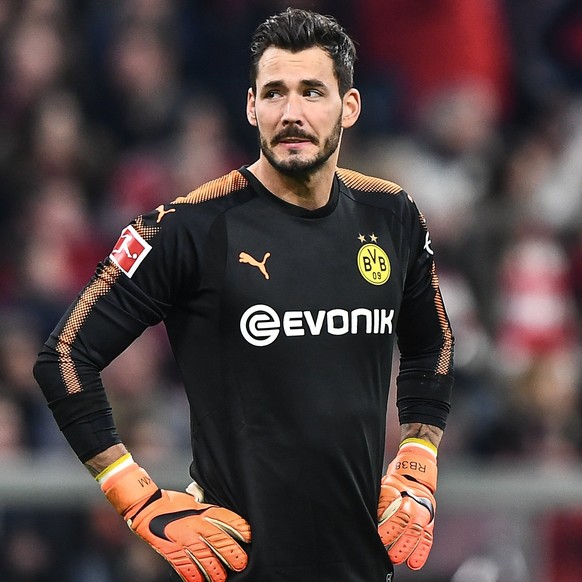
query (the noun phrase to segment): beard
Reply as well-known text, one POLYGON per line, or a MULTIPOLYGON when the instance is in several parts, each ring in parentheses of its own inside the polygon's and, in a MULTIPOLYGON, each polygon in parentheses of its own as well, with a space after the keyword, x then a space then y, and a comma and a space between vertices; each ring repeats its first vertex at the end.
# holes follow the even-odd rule
POLYGON ((298 126, 293 125, 274 136, 269 143, 259 132, 260 149, 272 167, 286 176, 298 179, 309 177, 318 171, 334 153, 339 146, 342 128, 340 115, 330 134, 325 140, 323 146, 318 153, 307 159, 302 158, 300 154, 292 154, 286 159, 278 159, 273 148, 281 141, 287 138, 307 139, 318 146, 320 142, 316 137, 302 131, 298 126))

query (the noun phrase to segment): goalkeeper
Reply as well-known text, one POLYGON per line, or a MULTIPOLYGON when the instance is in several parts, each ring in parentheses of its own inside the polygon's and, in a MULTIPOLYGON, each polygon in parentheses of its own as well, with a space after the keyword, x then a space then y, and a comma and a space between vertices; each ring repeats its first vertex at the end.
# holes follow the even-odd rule
POLYGON ((334 18, 291 8, 264 21, 253 34, 246 117, 258 133, 259 159, 134 219, 47 339, 33 370, 62 433, 130 529, 160 554, 185 582, 287 582, 383 582, 393 580, 394 565, 422 569, 431 551, 436 511, 437 451, 449 412, 453 378, 453 337, 440 291, 429 230, 412 197, 395 183, 337 167, 342 132, 355 125, 361 110, 361 95, 353 85, 354 44, 334 18), (187 491, 169 491, 131 456, 116 428, 100 372, 149 326, 164 324, 189 400, 193 458, 187 491), (384 467, 387 402, 392 376, 391 363, 396 342, 401 353, 396 385, 401 438, 395 459, 384 467))

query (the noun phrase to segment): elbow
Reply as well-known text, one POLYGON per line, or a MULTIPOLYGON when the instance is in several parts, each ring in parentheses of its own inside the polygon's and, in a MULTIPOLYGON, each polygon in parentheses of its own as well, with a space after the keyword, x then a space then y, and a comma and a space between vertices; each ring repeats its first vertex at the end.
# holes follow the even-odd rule
POLYGON ((52 394, 57 386, 61 384, 61 376, 58 358, 58 354, 49 348, 45 346, 38 355, 32 367, 32 373, 35 380, 48 400, 50 401, 52 394))

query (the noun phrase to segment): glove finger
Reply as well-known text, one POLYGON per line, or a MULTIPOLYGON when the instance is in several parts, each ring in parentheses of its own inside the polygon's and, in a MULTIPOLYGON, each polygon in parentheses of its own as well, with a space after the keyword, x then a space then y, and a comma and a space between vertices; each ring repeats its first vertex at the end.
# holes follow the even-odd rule
POLYGON ((432 519, 432 515, 426 508, 422 509, 416 501, 409 497, 404 497, 400 513, 402 517, 401 519, 406 520, 406 525, 403 529, 400 536, 395 539, 390 546, 388 552, 389 556, 394 564, 398 565, 411 558, 411 562, 417 565, 414 569, 419 569, 423 565, 427 558, 432 544, 432 533, 434 526, 432 519), (422 548, 418 548, 422 541, 422 548))
MULTIPOLYGON (((199 565, 196 560, 192 560, 189 554, 182 550, 182 548, 177 548, 173 550, 166 549, 162 551, 148 540, 144 540, 149 543, 151 547, 163 557, 172 567, 184 582, 208 582, 210 579, 201 564, 199 565)), ((224 582, 226 579, 226 572, 222 578, 216 578, 217 581, 224 582)))
MULTIPOLYGON (((185 573, 192 576, 192 572, 196 569, 202 574, 202 579, 205 582, 225 582, 227 578, 226 571, 219 557, 215 552, 213 548, 206 543, 206 540, 202 539, 196 543, 184 548, 183 551, 189 561, 180 567, 173 566, 183 577, 185 573)), ((190 580, 197 581, 195 577, 190 578, 185 577, 186 582, 190 582, 190 580)))
POLYGON ((246 520, 239 515, 227 509, 219 507, 214 507, 205 512, 205 519, 219 528, 227 534, 240 542, 250 543, 251 539, 251 531, 250 526, 246 520))
POLYGON ((402 496, 399 490, 394 487, 382 485, 378 506, 378 510, 377 514, 379 523, 381 523, 392 516, 398 509, 402 500, 402 496))
POLYGON ((230 569, 236 571, 240 571, 245 568, 248 562, 248 558, 246 553, 233 537, 222 530, 222 527, 226 525, 216 521, 211 518, 205 518, 205 520, 216 525, 215 533, 205 534, 203 540, 220 560, 225 565, 230 569))
POLYGON ((218 528, 210 524, 204 534, 194 531, 186 535, 190 524, 182 523, 182 528, 170 525, 164 532, 168 535, 165 539, 158 537, 143 537, 140 531, 134 531, 147 542, 168 561, 185 582, 225 582, 227 577, 225 565, 238 571, 243 569, 247 563, 247 555, 233 539, 218 528), (235 548, 224 549, 229 545, 235 548))
POLYGON ((175 521, 166 527, 164 533, 168 542, 160 538, 149 540, 150 544, 157 544, 165 554, 171 552, 176 548, 184 549, 192 561, 205 571, 210 580, 223 580, 226 576, 222 565, 239 572, 246 566, 248 561, 246 553, 236 541, 223 528, 226 524, 205 515, 202 519, 184 519, 175 521))
POLYGON ((393 564, 398 565, 406 561, 414 551, 418 544, 423 533, 422 528, 417 524, 410 524, 393 543, 388 550, 388 554, 393 564))
POLYGON ((399 498, 397 511, 392 512, 390 516, 380 521, 378 528, 378 532, 383 543, 386 548, 392 545, 402 534, 406 529, 410 521, 410 512, 406 511, 406 507, 403 500, 399 498))
POLYGON ((433 526, 432 524, 424 530, 419 541, 419 542, 407 560, 407 564, 411 569, 416 570, 421 569, 427 561, 433 542, 433 526))

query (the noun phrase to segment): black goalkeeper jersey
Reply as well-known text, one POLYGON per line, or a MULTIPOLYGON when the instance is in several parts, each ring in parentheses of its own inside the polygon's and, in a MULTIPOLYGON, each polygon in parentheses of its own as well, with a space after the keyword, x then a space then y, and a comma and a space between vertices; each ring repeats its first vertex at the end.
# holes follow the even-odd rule
POLYGON ((123 231, 116 246, 53 332, 37 362, 35 373, 60 426, 82 461, 119 442, 98 373, 147 327, 164 321, 191 407, 193 477, 205 490, 206 500, 234 510, 250 522, 253 537, 246 571, 229 574, 229 580, 260 582, 385 582, 392 567, 377 532, 377 505, 383 466, 386 409, 395 339, 400 348, 399 395, 401 422, 425 422, 444 427, 442 410, 448 407, 452 365, 452 335, 439 291, 428 230, 412 199, 394 183, 339 168, 327 206, 311 211, 286 203, 272 194, 244 167, 138 218, 123 231))

